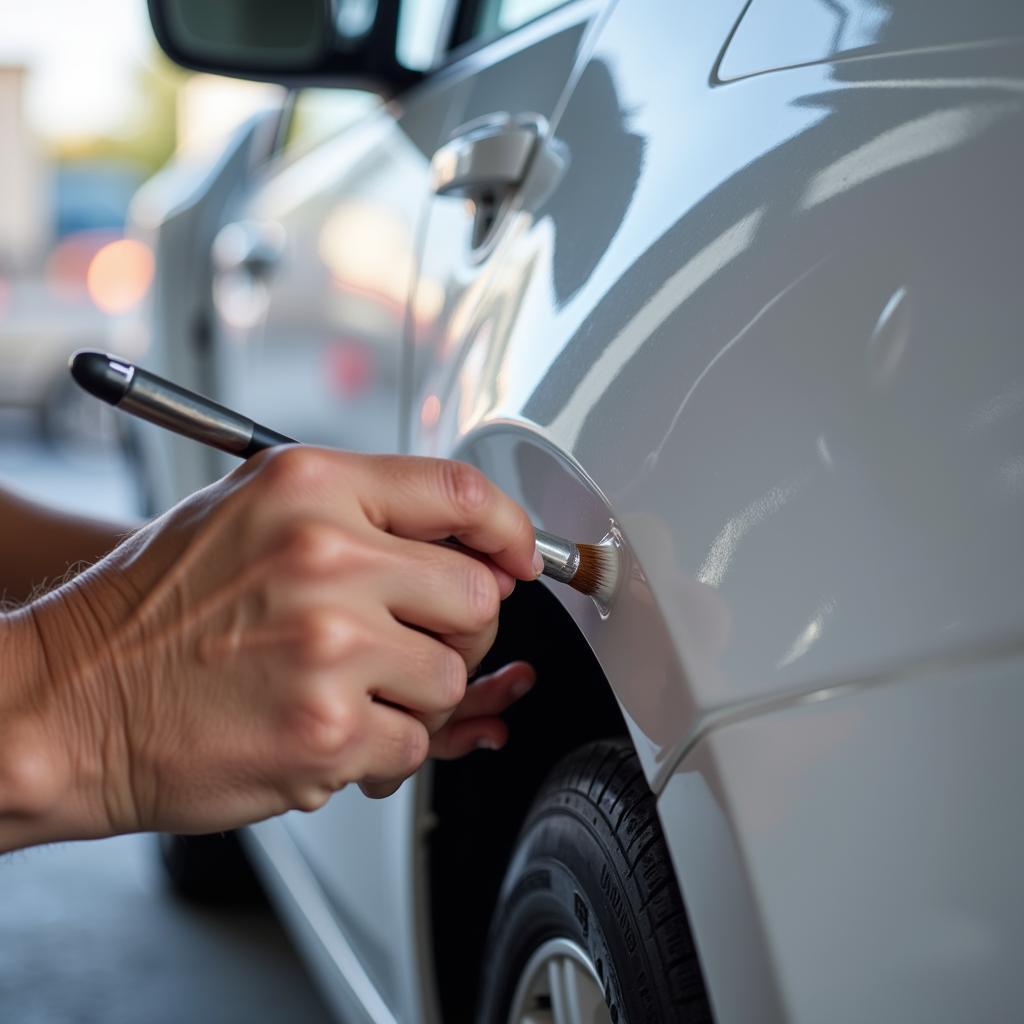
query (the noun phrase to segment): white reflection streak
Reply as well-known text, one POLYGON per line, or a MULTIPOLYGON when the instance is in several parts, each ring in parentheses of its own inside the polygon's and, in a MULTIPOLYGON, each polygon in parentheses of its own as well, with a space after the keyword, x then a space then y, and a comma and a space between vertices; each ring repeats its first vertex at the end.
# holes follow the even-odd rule
POLYGON ((1024 457, 1019 457, 1005 462, 1000 468, 1000 474, 1007 490, 1013 494, 1024 495, 1024 457))
POLYGON ((674 432, 684 410, 697 388, 716 364, 740 341, 751 331, 770 310, 823 264, 828 257, 824 257, 802 273, 761 307, 750 321, 718 351, 692 383, 673 416, 669 426, 658 445, 646 458, 644 462, 645 471, 653 468, 657 463, 662 451, 674 432))
POLYGON ((817 436, 816 447, 823 465, 830 471, 834 470, 834 462, 830 451, 828 447, 825 435, 823 434, 817 436))
POLYGON ((796 493, 803 481, 798 481, 787 485, 774 487, 727 522, 713 542, 697 574, 698 581, 712 587, 719 586, 741 540, 753 527, 778 510, 796 493))
POLYGON ((551 435, 563 439, 564 447, 572 451, 588 413, 639 349, 690 296, 751 244, 764 211, 759 208, 727 229, 684 264, 625 325, 590 367, 559 414, 550 426, 551 435))
POLYGON ((830 600, 821 606, 814 617, 796 638, 789 650, 775 668, 780 669, 786 667, 805 655, 820 637, 823 631, 825 621, 831 614, 834 609, 835 602, 830 600))
POLYGON ((953 148, 990 124, 999 114, 993 108, 985 109, 975 106, 939 110, 899 125, 880 134, 866 143, 849 152, 816 174, 810 181, 799 208, 809 209, 886 172, 953 148))
POLYGON ((1014 381, 1010 389, 989 399, 974 412, 968 425, 968 433, 972 433, 990 428, 1000 420, 1015 415, 1024 410, 1024 382, 1014 381))

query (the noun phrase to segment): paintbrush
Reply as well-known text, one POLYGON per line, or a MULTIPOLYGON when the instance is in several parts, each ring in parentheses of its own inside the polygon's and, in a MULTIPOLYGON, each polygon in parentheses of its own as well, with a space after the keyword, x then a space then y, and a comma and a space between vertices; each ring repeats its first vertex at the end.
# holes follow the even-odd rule
MULTIPOLYGON (((203 396, 175 384, 117 357, 96 351, 80 350, 71 357, 70 369, 73 379, 87 392, 117 408, 169 430, 241 458, 247 458, 267 448, 300 442, 260 424, 203 396)), ((616 545, 608 539, 598 544, 577 544, 541 530, 536 530, 536 545, 544 563, 543 574, 607 605, 614 592, 618 575, 619 552, 616 545)))

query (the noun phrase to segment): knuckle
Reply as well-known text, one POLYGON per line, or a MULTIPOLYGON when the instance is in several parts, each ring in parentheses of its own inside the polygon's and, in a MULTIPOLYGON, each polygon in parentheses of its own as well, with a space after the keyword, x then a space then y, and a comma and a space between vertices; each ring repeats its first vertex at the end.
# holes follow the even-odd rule
POLYGON ((466 664, 462 656, 452 649, 445 646, 439 678, 439 697, 444 708, 455 708, 464 698, 468 682, 468 672, 466 664))
POLYGON ((467 572, 465 582, 466 597, 472 623, 479 627, 483 627, 496 617, 500 609, 500 595, 497 583, 492 572, 478 563, 473 562, 467 572))
POLYGON ((291 801, 295 809, 307 813, 311 813, 320 809, 326 804, 331 795, 331 790, 322 786, 306 786, 300 788, 295 792, 291 801))
POLYGON ((307 667, 314 668, 332 664, 352 653, 359 643, 360 630, 349 618, 334 610, 318 608, 304 612, 300 618, 298 628, 298 650, 300 663, 307 667))
POLYGON ((327 524, 307 520, 290 524, 285 531, 284 548, 285 558, 290 568, 301 573, 312 573, 323 569, 326 563, 333 560, 340 545, 340 539, 335 529, 327 524))
POLYGON ((411 727, 403 731, 396 739, 398 750, 397 762, 400 766, 404 775, 411 775, 420 768, 427 758, 429 753, 429 737, 425 728, 420 723, 413 723, 411 727))
POLYGON ((323 479, 324 465, 324 453, 315 448, 297 445, 271 450, 261 466, 261 476, 265 483, 272 491, 289 496, 305 491, 323 479))
POLYGON ((319 694, 315 696, 309 696, 296 708, 294 732, 296 741, 301 745, 302 750, 316 758, 336 759, 357 734, 358 724, 355 709, 347 702, 332 694, 319 694))
POLYGON ((443 460, 438 463, 439 468, 440 486, 443 496, 460 516, 471 517, 477 514, 486 506, 489 492, 489 485, 483 474, 474 467, 465 463, 443 460))

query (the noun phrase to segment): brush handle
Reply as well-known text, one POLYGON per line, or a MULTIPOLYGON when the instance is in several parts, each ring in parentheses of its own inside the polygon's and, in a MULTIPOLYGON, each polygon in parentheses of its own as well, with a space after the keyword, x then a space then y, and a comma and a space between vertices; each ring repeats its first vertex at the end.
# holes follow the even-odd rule
MULTIPOLYGON (((90 393, 119 409, 186 437, 242 458, 248 458, 265 449, 281 445, 299 443, 207 398, 115 357, 99 352, 82 350, 73 355, 70 366, 74 380, 90 393)), ((579 569, 580 553, 577 546, 564 539, 536 529, 536 546, 544 561, 544 575, 564 583, 572 583, 579 569)))
POLYGON ((95 351, 78 351, 72 358, 70 368, 74 380, 91 394, 124 411, 181 435, 242 458, 247 458, 267 448, 297 442, 207 398, 115 357, 95 351))

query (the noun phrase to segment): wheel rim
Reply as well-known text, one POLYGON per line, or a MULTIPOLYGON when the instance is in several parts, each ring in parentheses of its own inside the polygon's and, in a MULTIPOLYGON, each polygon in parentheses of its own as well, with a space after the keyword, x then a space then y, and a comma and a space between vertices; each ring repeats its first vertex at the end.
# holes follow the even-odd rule
POLYGON ((522 972, 516 987, 508 1020, 510 1024, 613 1024, 604 1000, 601 981, 588 953, 576 943, 564 938, 547 940, 533 953, 522 972))

